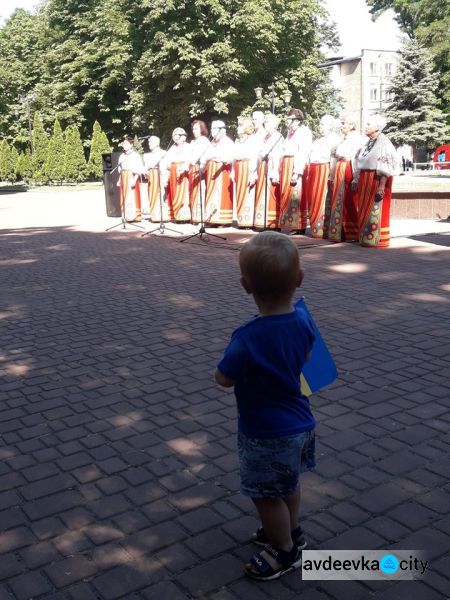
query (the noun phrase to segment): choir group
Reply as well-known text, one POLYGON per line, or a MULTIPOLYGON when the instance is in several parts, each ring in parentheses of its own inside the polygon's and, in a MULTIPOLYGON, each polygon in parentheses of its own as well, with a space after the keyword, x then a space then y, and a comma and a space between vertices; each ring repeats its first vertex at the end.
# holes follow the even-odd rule
POLYGON ((304 234, 309 223, 312 238, 327 238, 332 241, 358 241, 363 246, 378 247, 389 246, 389 218, 392 178, 398 169, 395 148, 382 132, 386 122, 378 115, 373 115, 366 124, 365 137, 357 132, 357 124, 346 117, 339 122, 329 114, 320 119, 320 135, 315 141, 300 109, 291 108, 287 114, 288 132, 285 137, 278 131, 279 121, 277 116, 254 111, 251 119, 238 119, 238 139, 234 142, 227 136, 225 122, 218 120, 212 122, 210 138, 204 121, 196 120, 192 123, 192 141, 188 143, 186 131, 178 126, 172 133, 172 143, 167 151, 161 150, 158 136, 150 136, 148 140, 149 151, 142 158, 133 148, 133 138, 126 136, 122 144, 123 152, 119 158, 119 182, 122 210, 127 221, 141 220, 203 223, 207 226, 230 226, 235 218, 239 227, 261 229, 272 228, 290 234, 304 234), (144 175, 146 190, 140 181, 144 175))

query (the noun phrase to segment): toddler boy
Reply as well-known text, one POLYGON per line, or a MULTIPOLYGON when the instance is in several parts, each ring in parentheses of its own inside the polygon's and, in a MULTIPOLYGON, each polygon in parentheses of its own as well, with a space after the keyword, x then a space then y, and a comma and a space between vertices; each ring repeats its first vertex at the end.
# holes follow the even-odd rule
POLYGON ((298 524, 300 501, 299 474, 314 467, 314 433, 315 421, 310 409, 308 398, 300 392, 300 373, 310 354, 314 339, 313 326, 306 312, 293 304, 294 291, 301 285, 303 274, 297 248, 288 236, 272 231, 265 231, 257 235, 242 248, 239 258, 242 285, 247 294, 252 294, 259 311, 257 316, 237 329, 216 369, 215 378, 218 384, 227 387, 234 386, 238 410, 238 445, 242 494, 250 497, 257 508, 262 526, 256 533, 254 542, 265 545, 262 552, 254 556, 244 568, 249 577, 263 581, 275 579, 299 567, 301 563, 301 551, 306 545, 301 529, 298 524))

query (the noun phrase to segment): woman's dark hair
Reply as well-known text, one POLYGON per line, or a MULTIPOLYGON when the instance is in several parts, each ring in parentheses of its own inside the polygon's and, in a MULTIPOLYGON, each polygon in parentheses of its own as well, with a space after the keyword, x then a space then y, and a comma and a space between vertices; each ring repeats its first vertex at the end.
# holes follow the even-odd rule
POLYGON ((208 136, 208 130, 204 121, 200 120, 194 120, 191 125, 191 129, 192 129, 194 125, 198 124, 200 127, 200 131, 202 136, 208 136))
POLYGON ((134 137, 131 137, 133 136, 127 134, 126 136, 125 134, 123 141, 127 141, 132 144, 134 145, 134 137))
POLYGON ((305 119, 304 114, 300 109, 295 108, 291 108, 289 111, 287 116, 289 117, 293 117, 303 123, 305 119))

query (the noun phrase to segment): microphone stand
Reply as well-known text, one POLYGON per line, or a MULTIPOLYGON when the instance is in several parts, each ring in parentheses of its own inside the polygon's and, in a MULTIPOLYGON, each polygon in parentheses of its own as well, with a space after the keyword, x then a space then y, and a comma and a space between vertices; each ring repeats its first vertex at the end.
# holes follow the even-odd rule
MULTIPOLYGON (((146 235, 159 233, 161 235, 165 235, 166 230, 182 235, 182 232, 170 227, 166 226, 163 220, 163 199, 162 192, 161 177, 159 165, 164 155, 161 157, 153 168, 157 168, 158 177, 159 193, 160 220, 158 227, 152 229, 142 234, 141 237, 143 237, 146 235)), ((169 144, 167 149, 168 151, 172 144, 169 144)))
POLYGON ((202 175, 200 165, 200 161, 206 150, 210 147, 206 147, 200 155, 195 164, 199 166, 199 185, 200 207, 200 221, 199 228, 197 232, 181 240, 180 239, 180 243, 184 242, 190 239, 197 237, 202 241, 209 242, 209 238, 218 238, 224 240, 228 239, 226 237, 215 234, 207 233, 205 227, 205 223, 208 223, 217 210, 216 208, 208 217, 205 222, 204 219, 203 207, 202 186, 202 175))
MULTIPOLYGON (((132 222, 128 222, 125 218, 125 196, 122 203, 121 201, 121 218, 120 222, 110 227, 105 230, 106 232, 114 229, 118 227, 122 227, 122 229, 126 229, 130 226, 138 229, 145 230, 145 226, 139 225, 132 222)), ((118 164, 115 168, 110 171, 111 174, 117 171, 120 165, 118 164)))
POLYGON ((269 156, 272 151, 282 138, 281 133, 278 138, 269 150, 263 157, 263 161, 265 164, 265 178, 264 201, 264 219, 263 226, 262 230, 265 231, 271 228, 266 225, 267 221, 267 216, 268 194, 268 162, 269 156))

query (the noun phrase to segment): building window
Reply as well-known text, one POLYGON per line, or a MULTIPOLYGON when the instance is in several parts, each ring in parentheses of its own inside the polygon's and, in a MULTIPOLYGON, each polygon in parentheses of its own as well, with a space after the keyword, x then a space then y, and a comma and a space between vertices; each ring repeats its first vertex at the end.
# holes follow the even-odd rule
POLYGON ((385 75, 387 76, 391 76, 392 74, 392 64, 390 63, 385 63, 384 68, 385 66, 385 75))
POLYGON ((370 69, 370 75, 377 75, 377 63, 375 62, 371 62, 369 67, 370 69))
POLYGON ((377 88, 371 88, 370 91, 370 100, 373 101, 377 101, 378 99, 378 92, 377 88))

